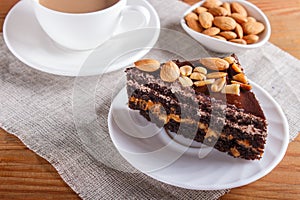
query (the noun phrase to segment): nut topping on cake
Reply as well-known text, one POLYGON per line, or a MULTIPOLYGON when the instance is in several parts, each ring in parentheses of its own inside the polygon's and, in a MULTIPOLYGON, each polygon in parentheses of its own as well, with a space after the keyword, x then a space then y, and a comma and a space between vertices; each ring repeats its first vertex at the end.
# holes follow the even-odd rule
POLYGON ((234 84, 239 84, 241 88, 247 91, 251 90, 252 88, 252 86, 248 84, 240 83, 242 82, 234 81, 232 79, 231 83, 234 84))
POLYGON ((183 65, 185 66, 180 67, 180 72, 182 76, 190 76, 193 70, 193 68, 192 67, 188 65, 183 65))
POLYGON ((229 56, 222 59, 226 60, 230 65, 234 63, 235 63, 235 58, 231 56, 229 56))
POLYGON ((213 72, 206 75, 206 77, 210 79, 215 79, 225 77, 227 76, 227 73, 225 72, 213 72))
POLYGON ((237 65, 239 64, 233 63, 231 67, 232 67, 232 68, 235 72, 240 73, 242 72, 241 68, 237 65))
POLYGON ((191 87, 193 85, 193 81, 189 78, 185 76, 183 77, 179 77, 179 81, 183 87, 191 87))
POLYGON ((204 58, 200 59, 200 63, 206 67, 211 70, 220 71, 221 71, 225 70, 229 68, 229 63, 223 59, 219 58, 215 58, 209 57, 211 58, 204 58))
POLYGON ((201 87, 211 85, 211 90, 214 92, 219 92, 227 94, 240 95, 240 89, 243 89, 245 91, 250 91, 252 88, 252 86, 248 84, 247 78, 243 72, 243 70, 235 56, 230 56, 223 58, 211 57, 207 58, 203 58, 199 60, 201 66, 195 66, 191 63, 187 63, 183 65, 176 65, 177 61, 169 61, 161 65, 158 61, 151 59, 146 59, 135 62, 135 67, 143 71, 149 72, 153 72, 159 70, 160 76, 161 79, 166 82, 175 82, 178 78, 180 83, 183 87, 201 87))
POLYGON ((230 84, 232 85, 227 85, 223 88, 221 92, 223 93, 230 94, 238 95, 239 97, 240 93, 240 85, 238 84, 230 84))
POLYGON ((136 61, 134 64, 136 68, 137 68, 143 71, 149 72, 153 72, 159 69, 160 67, 160 62, 156 60, 152 59, 144 59, 142 60, 136 61))
POLYGON ((239 81, 240 82, 246 84, 248 83, 247 77, 242 73, 240 73, 238 74, 234 76, 233 75, 233 80, 239 81))
POLYGON ((193 72, 190 76, 191 79, 201 81, 206 79, 206 76, 204 74, 197 72, 193 72))
POLYGON ((180 71, 178 66, 172 61, 168 61, 161 67, 160 76, 163 81, 168 82, 173 82, 177 80, 180 76, 180 71))
POLYGON ((226 78, 224 77, 217 79, 211 86, 211 90, 214 92, 220 92, 223 88, 226 82, 226 78))
POLYGON ((204 74, 205 76, 207 73, 207 69, 203 67, 194 67, 196 68, 192 71, 197 72, 204 74))
POLYGON ((212 84, 215 82, 215 79, 205 79, 207 80, 199 81, 195 81, 194 84, 195 86, 199 87, 212 84))

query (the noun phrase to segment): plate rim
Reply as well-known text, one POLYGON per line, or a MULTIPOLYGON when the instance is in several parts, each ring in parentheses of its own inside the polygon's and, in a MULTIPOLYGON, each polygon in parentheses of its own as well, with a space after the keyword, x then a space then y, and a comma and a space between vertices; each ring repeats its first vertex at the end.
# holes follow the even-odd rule
MULTIPOLYGON (((32 68, 36 70, 44 72, 55 75, 74 77, 81 76, 87 76, 98 75, 109 72, 124 68, 125 67, 121 67, 110 71, 105 71, 102 73, 95 73, 93 70, 89 73, 82 75, 80 73, 77 69, 73 70, 61 69, 49 67, 49 66, 31 59, 27 59, 22 56, 22 52, 16 50, 11 43, 8 34, 8 24, 12 17, 12 15, 16 14, 16 9, 24 9, 25 6, 27 10, 28 9, 26 4, 30 3, 29 0, 23 0, 16 3, 9 11, 6 17, 3 24, 3 34, 4 42, 13 55, 19 60, 23 63, 32 68)), ((152 22, 156 25, 152 26, 148 26, 144 28, 153 28, 160 29, 161 27, 159 16, 157 12, 153 6, 146 0, 128 0, 128 4, 130 4, 130 1, 135 2, 139 2, 139 4, 143 3, 143 4, 147 5, 147 9, 152 13, 151 16, 152 22)), ((155 44, 156 41, 152 42, 152 43, 147 44, 152 47, 145 50, 138 52, 135 57, 140 58, 146 55, 151 49, 155 44)), ((75 54, 82 53, 87 54, 93 50, 83 51, 76 51, 65 49, 66 52, 71 52, 75 54)))
POLYGON ((261 170, 257 173, 248 178, 240 180, 230 184, 215 184, 205 185, 201 184, 201 185, 194 186, 184 183, 180 183, 168 182, 168 180, 163 179, 162 180, 160 176, 156 176, 153 172, 147 173, 143 172, 138 169, 123 156, 118 147, 115 140, 111 135, 112 123, 116 123, 112 116, 113 102, 115 98, 119 95, 122 90, 126 90, 126 86, 121 89, 118 93, 112 100, 112 101, 108 115, 108 128, 110 137, 115 147, 124 159, 136 169, 140 172, 158 181, 171 185, 187 189, 198 190, 217 190, 234 188, 242 186, 247 185, 263 177, 272 171, 281 161, 284 157, 285 153, 286 153, 289 142, 289 127, 287 119, 281 107, 275 100, 268 92, 253 81, 249 80, 250 84, 252 84, 254 90, 260 90, 272 103, 279 115, 282 120, 282 126, 284 131, 281 135, 286 136, 281 140, 283 144, 282 145, 279 155, 277 155, 275 159, 270 162, 269 167, 265 170, 261 170))

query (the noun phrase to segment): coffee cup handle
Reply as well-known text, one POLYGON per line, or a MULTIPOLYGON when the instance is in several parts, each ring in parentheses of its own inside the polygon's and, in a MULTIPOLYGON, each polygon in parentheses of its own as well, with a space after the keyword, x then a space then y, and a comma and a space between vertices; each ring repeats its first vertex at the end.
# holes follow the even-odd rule
MULTIPOLYGON (((142 6, 136 5, 128 5, 122 10, 121 15, 122 16, 119 22, 118 28, 115 31, 113 35, 115 35, 130 31, 141 28, 145 27, 149 24, 151 16, 149 10, 146 8, 142 6), (143 22, 133 26, 135 27, 127 28, 123 26, 125 26, 124 17, 128 12, 135 12, 139 14, 143 19, 143 22)), ((130 20, 130 24, 135 23, 134 20, 130 20)), ((141 18, 135 17, 135 19, 139 19, 141 18)))

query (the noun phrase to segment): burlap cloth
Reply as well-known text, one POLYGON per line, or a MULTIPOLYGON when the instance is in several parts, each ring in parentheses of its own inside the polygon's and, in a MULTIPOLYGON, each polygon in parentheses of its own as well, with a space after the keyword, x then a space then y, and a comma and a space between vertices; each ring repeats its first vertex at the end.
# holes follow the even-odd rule
MULTIPOLYGON (((90 88, 94 91, 89 91, 89 83, 93 83, 100 77, 77 78, 57 76, 44 73, 30 68, 19 61, 9 52, 0 34, 0 124, 2 128, 15 135, 23 141, 26 146, 50 162, 57 170, 66 183, 83 199, 216 199, 230 190, 204 191, 187 190, 161 183, 133 169, 118 153, 110 140, 107 124, 107 117, 114 90, 123 81, 114 81, 124 77, 123 69, 101 76, 100 86, 90 88), (84 100, 84 94, 90 92, 94 94, 95 103, 94 110, 97 114, 96 121, 92 123, 88 123, 89 116, 78 114, 74 106, 79 99, 84 100), (95 134, 101 146, 97 145, 97 140, 89 138, 90 134, 95 134), (84 140, 80 137, 85 133, 84 140)), ((300 86, 299 78, 300 74, 300 61, 271 44, 267 44, 258 50, 249 51, 245 54, 239 55, 241 62, 246 68, 248 77, 260 85, 270 93, 281 106, 288 119, 290 130, 290 140, 296 137, 300 129, 300 106, 299 102, 300 86)), ((159 14, 162 26, 184 33, 179 24, 179 20, 182 14, 189 5, 173 0, 150 0, 159 14)), ((180 47, 188 49, 184 42, 180 38, 172 38, 180 47)))

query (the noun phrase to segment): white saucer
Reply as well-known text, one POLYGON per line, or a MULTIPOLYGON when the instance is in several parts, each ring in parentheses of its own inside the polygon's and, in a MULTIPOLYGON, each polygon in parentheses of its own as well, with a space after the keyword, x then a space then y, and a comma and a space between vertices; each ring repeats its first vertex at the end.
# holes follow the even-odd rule
POLYGON ((11 52, 21 61, 31 67, 51 74, 70 76, 91 75, 95 75, 110 71, 116 70, 127 66, 128 65, 144 56, 154 45, 159 35, 160 23, 158 15, 153 7, 145 0, 128 0, 128 5, 140 5, 145 7, 149 12, 151 17, 150 22, 145 28, 150 28, 147 35, 141 35, 136 33, 116 35, 99 47, 93 54, 97 53, 97 69, 87 67, 82 71, 82 65, 85 64, 86 60, 93 51, 74 51, 61 47, 52 41, 41 28, 36 19, 29 0, 22 0, 13 7, 8 14, 5 20, 3 28, 4 40, 11 52), (116 60, 116 56, 121 58, 114 62, 114 65, 107 70, 98 70, 107 67, 107 61, 103 67, 101 60, 110 61, 116 60), (132 50, 137 50, 129 56, 126 56, 120 57, 121 55, 132 50), (135 49, 143 49, 140 51, 135 49))
POLYGON ((125 88, 114 98, 109 112, 108 121, 109 133, 114 144, 120 153, 132 166, 153 178, 168 184, 188 189, 205 190, 217 190, 237 187, 245 185, 257 180, 270 172, 283 158, 287 149, 289 138, 289 132, 287 120, 281 108, 267 92, 255 83, 251 82, 254 92, 259 100, 268 122, 268 132, 267 141, 264 154, 262 159, 258 161, 250 161, 231 157, 214 149, 211 151, 207 148, 188 148, 170 139, 163 129, 153 128, 153 124, 149 122, 139 115, 139 112, 133 111, 128 108, 127 102, 128 100, 125 88), (201 152, 208 151, 205 157, 199 158, 201 152))

